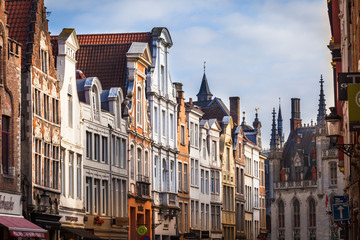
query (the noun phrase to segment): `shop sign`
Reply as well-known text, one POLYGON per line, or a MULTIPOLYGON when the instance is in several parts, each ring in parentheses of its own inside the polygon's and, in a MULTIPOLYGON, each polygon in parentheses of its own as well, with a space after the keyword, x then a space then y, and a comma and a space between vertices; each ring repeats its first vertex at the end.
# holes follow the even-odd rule
POLYGON ((350 131, 360 131, 360 84, 348 84, 348 107, 350 127, 350 131))
POLYGON ((71 222, 78 222, 78 217, 69 216, 65 216, 65 220, 71 222))
POLYGON ((0 192, 0 213, 12 214, 21 215, 21 197, 20 195, 10 194, 2 192, 0 192))
POLYGON ((115 220, 115 224, 118 226, 128 226, 129 224, 129 217, 117 217, 115 220))
POLYGON ((348 99, 348 85, 351 84, 356 84, 360 83, 360 74, 358 73, 339 73, 338 76, 338 100, 343 101, 347 101, 348 99))

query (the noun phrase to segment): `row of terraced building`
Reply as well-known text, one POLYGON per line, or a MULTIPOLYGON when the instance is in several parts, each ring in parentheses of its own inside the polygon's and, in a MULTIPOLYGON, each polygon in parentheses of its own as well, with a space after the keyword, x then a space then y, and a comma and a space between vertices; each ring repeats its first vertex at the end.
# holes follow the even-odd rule
POLYGON ((204 71, 196 101, 186 101, 181 83, 172 81, 170 75, 169 53, 173 43, 168 29, 161 27, 153 28, 150 33, 76 34, 75 30, 66 28, 57 36, 50 36, 48 29, 47 11, 43 0, 0 0, 0 93, 2 137, 0 187, 0 239, 147 239, 162 240, 185 239, 254 239, 264 237, 266 232, 264 161, 266 157, 262 152, 261 139, 261 124, 256 111, 254 123, 249 126, 245 120, 245 114, 240 122, 240 97, 230 97, 230 110, 220 98, 213 97, 204 71))

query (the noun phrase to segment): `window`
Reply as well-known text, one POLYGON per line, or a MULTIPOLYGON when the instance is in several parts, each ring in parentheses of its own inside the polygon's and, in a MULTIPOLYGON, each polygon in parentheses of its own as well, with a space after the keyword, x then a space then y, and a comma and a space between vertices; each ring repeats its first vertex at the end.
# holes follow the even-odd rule
POLYGON ((136 99, 136 122, 141 125, 142 123, 142 110, 141 112, 142 108, 141 103, 142 95, 142 91, 140 87, 137 88, 136 99))
POLYGON ((201 228, 203 231, 205 224, 205 208, 204 210, 205 206, 204 203, 201 203, 201 222, 200 220, 201 224, 201 228))
POLYGON ((35 183, 39 185, 41 185, 41 166, 41 160, 42 144, 41 140, 37 139, 35 139, 35 183))
POLYGON ((69 171, 69 197, 73 198, 74 196, 74 154, 73 152, 69 152, 69 167, 68 165, 69 171))
POLYGON ((191 200, 191 226, 193 227, 197 226, 195 224, 195 211, 194 206, 195 208, 194 201, 195 200, 191 200))
POLYGON ((167 189, 166 185, 167 186, 166 182, 167 180, 167 171, 166 160, 167 159, 163 158, 162 164, 163 166, 161 167, 163 167, 162 171, 163 183, 163 190, 166 191, 167 189))
POLYGON ((35 89, 35 113, 39 116, 41 116, 41 94, 39 90, 37 89, 35 89))
POLYGON ((147 151, 145 151, 144 166, 144 175, 145 177, 149 177, 149 155, 147 151))
POLYGON ((81 193, 82 179, 81 166, 82 160, 82 156, 78 154, 77 155, 77 198, 80 199, 81 199, 81 193))
POLYGON ((48 54, 46 50, 42 49, 40 50, 41 64, 41 69, 43 73, 47 74, 48 72, 48 54))
POLYGON ((220 172, 218 171, 216 171, 216 175, 214 176, 216 176, 215 181, 216 185, 216 189, 215 189, 217 194, 221 193, 220 192, 220 172))
POLYGON ((239 193, 240 193, 240 178, 239 173, 240 175, 239 171, 239 167, 236 167, 236 192, 239 193))
POLYGON ((215 207, 213 204, 211 207, 211 220, 212 226, 210 227, 214 230, 216 229, 216 225, 215 214, 215 207))
POLYGON ((184 163, 184 188, 183 188, 185 192, 188 192, 188 177, 189 179, 188 172, 188 164, 184 163))
POLYGON ((195 201, 195 214, 196 222, 196 226, 199 226, 199 202, 197 201, 195 201))
POLYGON ((94 134, 94 160, 99 161, 100 161, 100 135, 98 134, 94 134))
POLYGON ((158 133, 158 108, 156 107, 154 107, 154 133, 158 133))
POLYGON ((206 218, 206 222, 205 229, 208 230, 209 228, 209 204, 206 204, 206 214, 205 212, 206 218))
POLYGON ((68 125, 71 129, 73 126, 73 104, 72 97, 69 93, 68 96, 68 125))
POLYGON ((201 193, 204 193, 204 171, 205 170, 201 169, 201 193))
POLYGON ((173 116, 173 114, 170 114, 170 124, 169 122, 170 126, 170 138, 173 139, 174 139, 174 124, 173 119, 174 121, 173 116))
POLYGON ((86 132, 86 157, 92 159, 92 133, 87 131, 86 132))
POLYGON ((49 104, 49 96, 45 94, 44 95, 44 101, 43 105, 44 109, 44 117, 46 120, 50 120, 49 117, 50 119, 49 104))
POLYGON ((92 213, 92 183, 92 178, 88 177, 86 177, 86 186, 85 184, 86 190, 85 188, 86 194, 86 209, 85 209, 87 213, 92 213))
POLYGON ((179 206, 180 210, 178 216, 178 223, 179 233, 182 233, 183 231, 183 203, 181 202, 179 202, 179 206))
POLYGON ((10 154, 9 156, 10 150, 9 152, 10 144, 10 117, 3 115, 2 116, 2 164, 3 174, 9 174, 9 166, 10 154))
POLYGON ((211 193, 215 193, 215 171, 213 170, 211 170, 211 193))
MULTIPOLYGON (((103 136, 102 137, 102 162, 107 163, 108 161, 108 138, 103 136)), ((119 144, 120 146, 120 141, 119 144)), ((119 157, 118 159, 120 159, 119 157)))
POLYGON ((180 127, 180 143, 183 145, 185 145, 185 128, 182 124, 180 127))
POLYGON ((300 226, 300 204, 298 200, 296 199, 293 204, 293 224, 294 228, 299 228, 300 226))
POLYGON ((188 220, 188 204, 186 203, 184 203, 184 227, 185 227, 184 231, 187 232, 188 230, 188 225, 189 227, 188 220))
POLYGON ((97 214, 100 212, 100 180, 98 179, 94 179, 94 213, 97 214))
POLYGON ((154 175, 153 173, 154 177, 154 185, 156 189, 158 176, 157 170, 158 172, 158 156, 155 156, 154 159, 154 175))
POLYGON ((278 214, 279 224, 279 228, 285 228, 285 218, 284 203, 281 199, 278 204, 278 214))
POLYGON ((49 187, 50 187, 50 144, 46 143, 44 143, 44 186, 49 187))
POLYGON ((133 144, 131 147, 131 152, 130 150, 131 158, 130 156, 131 162, 131 170, 130 175, 131 179, 134 179, 135 173, 135 150, 133 144))
POLYGON ((182 191, 182 179, 183 175, 182 170, 182 163, 180 162, 178 162, 178 190, 181 191, 182 191))
POLYGON ((142 155, 142 151, 139 147, 137 150, 137 172, 138 176, 141 176, 142 174, 142 159, 141 161, 142 155))
POLYGON ((230 148, 226 147, 226 162, 227 166, 226 164, 226 170, 230 171, 230 148))
POLYGON ((100 119, 99 112, 99 107, 100 109, 99 103, 98 90, 96 86, 95 85, 92 89, 92 105, 94 118, 95 120, 99 120, 100 119))
POLYGON ((52 114, 53 114, 52 119, 53 117, 53 122, 57 124, 59 123, 59 100, 58 100, 54 98, 52 100, 53 109, 52 114))
POLYGON ((161 81, 161 87, 162 93, 163 93, 167 92, 165 90, 166 85, 165 78, 165 70, 163 65, 161 65, 161 77, 160 75, 161 81))
POLYGON ((118 137, 115 138, 114 136, 114 146, 115 156, 114 165, 119 166, 120 158, 120 138, 118 137))
POLYGON ((195 124, 195 137, 194 135, 195 139, 195 146, 198 147, 199 145, 199 129, 198 124, 195 124))
POLYGON ((309 227, 316 227, 316 206, 315 201, 312 197, 309 202, 309 227))
POLYGON ((166 134, 166 117, 165 110, 163 110, 162 113, 162 136, 165 136, 166 134))
POLYGON ((216 161, 217 160, 216 157, 216 141, 212 141, 211 152, 211 159, 212 161, 216 161))
POLYGON ((195 185, 197 186, 199 185, 199 181, 198 183, 199 179, 199 165, 198 160, 195 160, 195 185))
POLYGON ((192 121, 190 124, 190 145, 194 145, 194 124, 192 121))
POLYGON ((337 166, 336 162, 331 162, 329 163, 330 167, 330 185, 337 185, 337 166))
POLYGON ((107 180, 103 180, 102 183, 102 214, 105 215, 107 214, 108 195, 108 182, 107 180))
POLYGON ((220 206, 216 206, 216 229, 220 229, 221 228, 220 223, 220 215, 221 211, 220 210, 220 206))
POLYGON ((59 152, 59 147, 57 146, 53 146, 53 150, 52 155, 53 153, 52 170, 52 188, 57 189, 59 189, 59 159, 60 161, 59 152))
POLYGON ((202 147, 203 155, 203 156, 204 161, 206 158, 206 154, 207 156, 206 151, 206 141, 207 140, 203 139, 203 149, 202 147))
POLYGON ((255 177, 259 177, 259 176, 258 161, 254 161, 254 175, 255 177))
POLYGON ((242 167, 240 170, 240 191, 241 189, 240 193, 243 194, 244 194, 244 171, 242 167))
POLYGON ((205 174, 205 193, 208 194, 209 194, 209 171, 206 171, 205 174))
POLYGON ((295 179, 296 181, 300 181, 301 179, 301 167, 300 166, 296 166, 295 169, 295 179))
POLYGON ((125 169, 127 169, 127 150, 126 152, 127 148, 126 149, 127 144, 126 139, 121 139, 122 144, 121 151, 122 161, 123 159, 122 163, 122 167, 125 169))
POLYGON ((191 184, 194 185, 195 185, 195 160, 193 159, 191 159, 191 174, 190 172, 191 176, 191 184))

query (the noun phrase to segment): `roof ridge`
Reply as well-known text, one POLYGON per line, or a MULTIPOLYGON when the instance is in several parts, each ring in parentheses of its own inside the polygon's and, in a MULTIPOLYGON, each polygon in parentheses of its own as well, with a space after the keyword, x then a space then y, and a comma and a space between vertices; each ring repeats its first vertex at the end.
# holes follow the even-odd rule
POLYGON ((128 33, 93 33, 85 34, 87 33, 83 34, 77 34, 77 36, 90 36, 105 35, 112 35, 127 34, 150 34, 151 36, 151 32, 132 32, 128 33))

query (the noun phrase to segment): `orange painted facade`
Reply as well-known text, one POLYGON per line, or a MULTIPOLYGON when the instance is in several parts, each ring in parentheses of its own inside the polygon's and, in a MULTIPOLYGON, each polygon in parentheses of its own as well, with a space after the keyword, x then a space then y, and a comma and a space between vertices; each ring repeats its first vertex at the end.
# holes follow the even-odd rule
POLYGON ((129 135, 128 139, 129 147, 129 197, 128 201, 129 223, 129 239, 134 240, 141 239, 142 236, 147 236, 152 240, 152 206, 150 176, 150 163, 151 145, 150 132, 151 130, 148 112, 148 102, 145 95, 146 89, 146 70, 151 64, 151 57, 149 47, 147 43, 133 43, 127 53, 128 85, 127 94, 125 104, 128 115, 128 131, 129 135), (146 228, 143 235, 139 234, 139 227, 146 228), (143 53, 137 51, 140 49, 144 49, 143 53))
POLYGON ((179 169, 181 165, 180 174, 181 172, 181 182, 178 187, 179 201, 180 212, 178 216, 178 232, 180 239, 184 239, 184 233, 189 233, 190 221, 190 200, 189 169, 189 133, 188 126, 186 118, 186 110, 185 106, 184 93, 182 90, 182 83, 175 83, 177 91, 178 114, 177 121, 177 145, 179 150, 178 159, 179 169))

